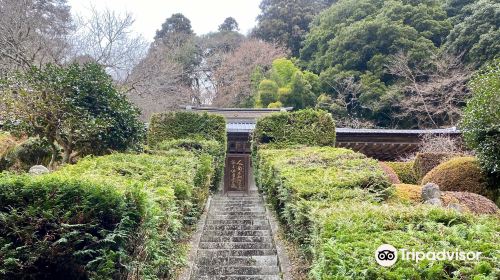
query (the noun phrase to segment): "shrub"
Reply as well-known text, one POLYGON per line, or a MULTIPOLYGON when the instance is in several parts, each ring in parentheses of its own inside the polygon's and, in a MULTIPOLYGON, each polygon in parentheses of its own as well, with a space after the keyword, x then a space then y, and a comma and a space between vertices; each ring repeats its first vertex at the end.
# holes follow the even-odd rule
POLYGON ((414 204, 415 203, 421 202, 421 198, 422 186, 418 185, 406 184, 396 184, 394 185, 395 189, 394 197, 390 199, 400 202, 410 203, 414 204))
POLYGON ((446 191, 442 193, 441 198, 445 206, 450 206, 450 204, 458 204, 466 210, 470 211, 477 214, 495 214, 499 212, 499 208, 495 204, 494 202, 483 196, 474 193, 466 192, 458 192, 446 191))
POLYGON ((64 150, 63 163, 71 163, 72 155, 77 153, 81 155, 95 154, 108 154, 109 150, 122 151, 139 146, 144 137, 145 129, 144 124, 138 120, 139 110, 132 105, 124 95, 118 92, 113 80, 106 72, 102 66, 96 63, 89 63, 82 65, 75 63, 63 67, 49 64, 41 68, 32 68, 8 80, 4 88, 0 93, 0 101, 2 105, 0 112, 0 118, 6 119, 5 126, 9 130, 32 136, 37 136, 48 141, 53 149, 52 154, 58 154, 56 143, 64 150))
POLYGON ((149 124, 148 137, 148 143, 153 148, 158 144, 166 140, 179 139, 201 139, 218 141, 221 145, 225 147, 227 142, 226 123, 224 117, 220 115, 205 113, 201 114, 193 112, 167 112, 153 115, 149 124))
POLYGON ((407 184, 417 184, 417 180, 414 169, 413 164, 414 166, 414 161, 410 161, 406 162, 385 162, 385 164, 391 167, 398 176, 398 177, 402 183, 407 184))
POLYGON ((399 178, 398 177, 398 176, 392 168, 392 167, 388 165, 383 162, 379 162, 379 165, 382 170, 383 170, 389 180, 390 183, 395 184, 399 184, 401 183, 399 178))
POLYGON ((331 115, 324 111, 308 109, 292 112, 279 112, 262 118, 257 121, 256 127, 253 133, 253 146, 267 143, 271 143, 277 146, 297 145, 320 146, 335 146, 335 125, 331 115))
POLYGON ((78 279, 127 279, 138 278, 145 279, 172 278, 177 268, 182 262, 183 247, 179 241, 184 237, 183 226, 189 224, 199 215, 208 192, 211 163, 185 151, 172 151, 161 156, 116 154, 97 158, 87 158, 72 166, 67 166, 51 174, 36 177, 0 175, 0 215, 2 219, 0 226, 0 274, 6 278, 55 279, 71 278, 78 279))
POLYGON ((425 175, 435 167, 439 165, 439 164, 448 160, 455 156, 459 156, 459 154, 439 153, 417 153, 414 162, 413 166, 416 177, 419 183, 425 175))
POLYGON ((169 140, 159 143, 156 147, 155 153, 158 153, 158 151, 168 151, 174 149, 181 149, 193 152, 198 155, 208 154, 213 158, 214 170, 213 178, 211 182, 212 190, 216 190, 221 182, 223 177, 225 162, 225 148, 216 141, 212 140, 205 140, 183 139, 177 139, 175 140, 169 140))
POLYGON ((498 216, 479 217, 460 213, 456 211, 422 205, 409 207, 400 205, 379 205, 366 202, 362 203, 339 202, 331 205, 322 215, 322 223, 317 229, 314 260, 311 274, 313 279, 456 279, 498 279, 500 274, 497 261, 500 256, 500 241, 498 233, 500 229, 500 220, 498 216), (374 259, 374 252, 381 244, 392 244, 395 248, 419 251, 474 251, 483 252, 479 261, 425 261, 417 262, 400 259, 388 269, 377 264, 374 259))
POLYGON ((443 163, 431 170, 422 180, 422 185, 431 182, 437 184, 442 191, 457 191, 477 193, 478 194, 483 195, 495 201, 497 193, 487 187, 487 179, 482 172, 478 162, 474 157, 458 157, 443 163))
POLYGON ((463 131, 464 138, 469 147, 475 151, 480 162, 485 171, 495 179, 500 182, 500 106, 497 105, 500 103, 500 59, 495 59, 490 65, 485 67, 470 81, 469 86, 473 93, 472 97, 468 102, 462 118, 461 127, 463 131))
MULTIPOLYGON (((392 193, 387 178, 377 162, 351 150, 326 147, 297 147, 285 149, 258 148, 254 168, 258 170, 258 186, 266 194, 268 200, 276 210, 281 221, 284 225, 286 234, 295 241, 310 260, 312 265, 311 275, 313 279, 437 279, 456 277, 469 278, 476 276, 494 280, 500 273, 495 269, 500 247, 497 233, 500 229, 499 216, 477 217, 451 210, 416 203, 410 207, 397 202, 389 204, 380 203, 392 193), (432 262, 415 262, 399 260, 390 270, 380 266, 372 258, 377 247, 387 243, 399 248, 421 251, 461 250, 482 252, 483 256, 481 262, 471 262, 465 263, 458 261, 432 262)), ((396 185, 396 195, 416 201, 420 196, 421 186, 396 185)))
POLYGON ((257 176, 258 187, 264 192, 277 211, 280 219, 286 226, 290 237, 307 247, 311 239, 312 219, 310 215, 311 201, 327 204, 333 201, 345 200, 358 201, 380 201, 390 195, 390 185, 384 173, 380 168, 376 160, 370 159, 363 155, 347 149, 328 147, 304 147, 285 149, 259 149, 254 167, 258 169, 257 176))

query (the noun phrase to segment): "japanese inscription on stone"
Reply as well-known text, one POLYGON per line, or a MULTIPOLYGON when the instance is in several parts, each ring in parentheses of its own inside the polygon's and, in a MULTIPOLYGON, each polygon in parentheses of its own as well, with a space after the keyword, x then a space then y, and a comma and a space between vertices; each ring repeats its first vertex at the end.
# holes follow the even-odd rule
POLYGON ((248 191, 248 182, 249 160, 249 156, 242 154, 228 154, 226 159, 225 182, 225 191, 248 191))

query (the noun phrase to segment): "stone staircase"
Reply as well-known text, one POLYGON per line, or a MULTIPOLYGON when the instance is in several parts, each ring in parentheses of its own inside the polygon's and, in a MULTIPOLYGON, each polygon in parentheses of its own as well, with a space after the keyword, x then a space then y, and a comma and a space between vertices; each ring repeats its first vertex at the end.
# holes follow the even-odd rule
POLYGON ((263 201, 255 189, 247 193, 230 193, 226 195, 218 194, 212 198, 198 246, 196 259, 191 271, 190 279, 195 280, 215 279, 234 280, 252 279, 271 280, 281 279, 278 263, 278 258, 270 226, 263 201))

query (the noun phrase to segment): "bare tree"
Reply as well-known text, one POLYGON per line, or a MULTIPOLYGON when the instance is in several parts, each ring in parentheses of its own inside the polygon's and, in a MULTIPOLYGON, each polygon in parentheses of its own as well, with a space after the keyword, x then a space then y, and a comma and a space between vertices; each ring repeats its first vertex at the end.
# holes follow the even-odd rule
POLYGON ((77 27, 72 39, 73 45, 73 58, 85 57, 89 57, 106 68, 107 72, 113 76, 116 80, 123 82, 127 80, 132 70, 147 53, 148 43, 139 35, 135 35, 131 30, 134 23, 134 17, 129 13, 121 14, 111 10, 107 9, 100 11, 92 6, 89 9, 89 17, 77 16, 75 21, 77 27))
POLYGON ((192 103, 192 93, 190 87, 183 82, 183 79, 186 74, 182 65, 174 60, 166 54, 170 50, 168 45, 160 44, 151 48, 147 56, 134 68, 123 87, 129 99, 141 109, 143 120, 148 120, 153 113, 175 109, 182 105, 188 105, 192 103))
POLYGON ((216 92, 215 98, 213 104, 219 106, 234 106, 239 104, 244 100, 251 96, 252 92, 251 82, 251 77, 256 68, 260 67, 264 70, 268 70, 271 66, 273 60, 288 56, 288 51, 283 48, 273 44, 261 41, 257 39, 248 39, 232 52, 228 53, 222 57, 221 65, 214 71, 213 76, 215 82, 216 92))
POLYGON ((361 83, 357 82, 353 76, 336 79, 333 83, 329 83, 329 85, 336 93, 335 97, 333 97, 323 94, 318 98, 317 107, 323 109, 330 111, 334 116, 337 126, 341 127, 360 128, 371 128, 375 126, 371 121, 363 119, 358 114, 364 109, 359 100, 359 98, 363 91, 361 83))
POLYGON ((463 65, 459 57, 444 53, 431 58, 430 65, 411 65, 409 56, 403 52, 393 56, 390 62, 386 67, 388 73, 400 78, 403 82, 394 88, 404 94, 404 98, 399 105, 401 110, 398 116, 406 118, 416 118, 419 127, 424 128, 432 127, 436 128, 442 126, 455 126, 459 120, 461 113, 461 107, 465 106, 465 101, 469 93, 466 84, 470 77, 471 73, 470 69, 463 65))
POLYGON ((66 4, 66 0, 0 0, 0 75, 15 70, 21 70, 26 69, 32 66, 41 66, 46 63, 61 63, 66 56, 67 44, 67 37, 71 29, 71 24, 70 7, 66 4))

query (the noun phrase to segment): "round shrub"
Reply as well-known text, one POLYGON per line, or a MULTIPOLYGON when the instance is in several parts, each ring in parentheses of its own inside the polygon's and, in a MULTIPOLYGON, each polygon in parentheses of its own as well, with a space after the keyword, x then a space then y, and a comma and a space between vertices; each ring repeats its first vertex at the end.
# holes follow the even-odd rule
POLYGON ((477 214, 496 214, 499 210, 495 203, 489 199, 483 196, 474 193, 466 192, 457 192, 447 191, 442 193, 441 199, 446 207, 451 205, 449 204, 457 204, 467 210, 477 214))
POLYGON ((417 179, 413 168, 414 164, 414 161, 409 161, 407 162, 385 162, 385 164, 391 167, 398 176, 399 179, 402 183, 407 184, 417 184, 417 179))
POLYGON ((497 59, 478 73, 470 82, 469 86, 473 93, 472 97, 468 102, 462 118, 461 127, 463 131, 464 138, 468 146, 474 150, 483 168, 498 181, 500 178, 500 85, 500 59, 497 59))
POLYGON ((393 169, 393 168, 386 164, 382 162, 379 162, 379 165, 386 175, 390 183, 395 184, 400 184, 401 182, 398 176, 394 170, 393 169))
POLYGON ((450 159, 457 156, 461 156, 459 154, 441 153, 417 153, 414 162, 413 166, 414 172, 418 182, 420 182, 425 175, 430 171, 441 163, 450 159))
POLYGON ((442 191, 455 191, 470 192, 482 195, 494 200, 495 200, 495 192, 487 188, 487 180, 481 170, 477 160, 473 157, 457 157, 439 165, 430 171, 422 180, 422 185, 431 182, 437 184, 442 191))
POLYGON ((421 202, 421 198, 422 186, 418 185, 408 184, 395 184, 394 186, 395 190, 394 194, 391 200, 414 203, 418 203, 421 202))

